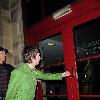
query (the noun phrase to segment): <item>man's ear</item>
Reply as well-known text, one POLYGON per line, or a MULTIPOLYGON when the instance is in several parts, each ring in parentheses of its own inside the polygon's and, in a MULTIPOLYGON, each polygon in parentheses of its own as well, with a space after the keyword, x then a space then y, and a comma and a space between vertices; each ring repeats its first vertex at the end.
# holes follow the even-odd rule
POLYGON ((36 60, 35 58, 31 57, 31 62, 35 62, 33 61, 36 60))

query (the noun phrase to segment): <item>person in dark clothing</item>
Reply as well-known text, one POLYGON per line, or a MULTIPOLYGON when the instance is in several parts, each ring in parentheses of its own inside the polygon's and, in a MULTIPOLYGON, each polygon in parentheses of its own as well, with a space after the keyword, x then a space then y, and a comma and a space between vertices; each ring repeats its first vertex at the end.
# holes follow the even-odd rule
POLYGON ((0 100, 5 100, 3 98, 5 97, 8 86, 8 84, 10 77, 11 71, 15 68, 11 65, 6 63, 6 53, 8 53, 8 50, 1 47, 0 48, 0 100))

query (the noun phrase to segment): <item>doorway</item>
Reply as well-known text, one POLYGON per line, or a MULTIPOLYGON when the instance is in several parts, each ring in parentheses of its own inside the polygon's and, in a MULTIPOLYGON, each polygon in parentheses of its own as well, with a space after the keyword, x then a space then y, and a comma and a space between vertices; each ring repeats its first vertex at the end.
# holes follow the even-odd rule
MULTIPOLYGON (((40 41, 39 43, 39 47, 42 53, 43 57, 42 59, 43 59, 41 67, 42 70, 47 73, 60 73, 64 72, 65 68, 64 61, 64 55, 63 46, 61 32, 60 32, 56 34, 40 41)), ((43 100, 68 100, 67 93, 67 89, 66 80, 65 78, 62 80, 58 80, 42 81, 43 93, 43 100)))

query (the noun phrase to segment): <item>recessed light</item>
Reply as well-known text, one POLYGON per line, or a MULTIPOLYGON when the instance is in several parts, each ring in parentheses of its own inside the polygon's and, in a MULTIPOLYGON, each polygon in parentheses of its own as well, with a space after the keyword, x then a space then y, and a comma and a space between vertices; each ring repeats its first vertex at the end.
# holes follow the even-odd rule
POLYGON ((46 44, 49 46, 54 46, 56 44, 52 43, 50 43, 50 42, 46 44))

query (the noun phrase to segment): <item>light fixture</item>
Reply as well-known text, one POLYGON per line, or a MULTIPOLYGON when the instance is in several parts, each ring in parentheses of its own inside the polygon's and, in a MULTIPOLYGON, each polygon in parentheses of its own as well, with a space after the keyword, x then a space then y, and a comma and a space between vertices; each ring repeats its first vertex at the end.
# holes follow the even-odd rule
POLYGON ((59 10, 58 10, 52 14, 54 20, 55 19, 56 20, 72 12, 71 5, 66 5, 66 6, 62 8, 59 10))
POLYGON ((52 43, 50 43, 50 42, 46 44, 49 46, 54 46, 56 44, 52 43))

